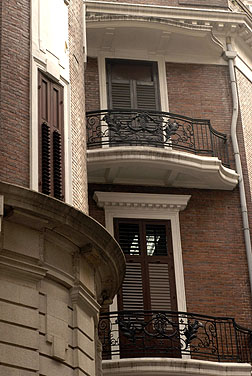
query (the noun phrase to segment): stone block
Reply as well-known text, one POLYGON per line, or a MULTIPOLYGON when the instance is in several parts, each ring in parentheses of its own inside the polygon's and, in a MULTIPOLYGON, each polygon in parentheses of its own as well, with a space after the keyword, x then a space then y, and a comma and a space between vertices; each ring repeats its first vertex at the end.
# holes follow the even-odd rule
POLYGON ((81 332, 77 329, 74 329, 74 334, 73 338, 74 338, 73 344, 74 342, 74 347, 77 347, 83 352, 87 355, 88 355, 90 359, 94 359, 95 357, 95 345, 94 341, 87 337, 81 332))
POLYGON ((75 367, 79 367, 84 373, 90 376, 94 376, 95 374, 95 364, 94 360, 91 360, 87 355, 82 353, 80 350, 76 349, 74 351, 74 365, 75 367))
POLYGON ((20 376, 19 371, 19 369, 10 368, 5 366, 0 365, 0 375, 3 376, 20 376))
POLYGON ((95 294, 95 272, 94 267, 93 267, 83 258, 81 258, 80 265, 80 279, 83 284, 94 296, 95 294))
POLYGON ((56 268, 61 270, 71 275, 73 274, 73 266, 72 255, 61 247, 55 244, 49 243, 51 242, 46 241, 45 244, 45 261, 49 264, 56 267, 56 268))
POLYGON ((39 320, 39 318, 38 311, 32 309, 3 302, 0 301, 0 320, 2 320, 11 323, 19 324, 28 327, 36 329, 38 328, 39 320))
POLYGON ((38 349, 38 333, 37 331, 26 328, 8 324, 6 323, 0 322, 0 338, 2 342, 5 342, 13 345, 17 345, 27 347, 35 350, 38 349))
POLYGON ((46 334, 54 336, 57 336, 67 341, 68 337, 68 326, 67 322, 64 321, 54 317, 50 315, 46 315, 46 334))
POLYGON ((78 328, 84 333, 92 340, 94 339, 94 323, 92 317, 91 317, 83 311, 80 307, 76 306, 76 308, 74 312, 74 327, 77 328, 78 328))
POLYGON ((39 248, 40 250, 39 243, 40 243, 39 236, 39 232, 15 223, 10 222, 10 223, 6 222, 4 229, 4 239, 3 246, 5 249, 13 251, 30 257, 39 258, 39 248))
POLYGON ((67 376, 73 376, 73 369, 63 363, 55 361, 55 360, 44 356, 40 356, 40 365, 39 374, 42 375, 50 376, 54 375, 67 376))
POLYGON ((6 344, 1 344, 0 342, 0 356, 1 362, 9 366, 14 367, 19 367, 33 370, 35 371, 39 369, 39 356, 38 352, 35 351, 22 348, 13 346, 10 346, 6 344))
POLYGON ((69 290, 65 287, 51 280, 49 280, 45 279, 41 281, 41 286, 40 291, 41 293, 59 300, 63 302, 68 305, 69 303, 69 290))
POLYGON ((35 289, 29 288, 25 286, 21 286, 13 283, 9 281, 1 280, 0 287, 0 298, 8 301, 18 303, 30 307, 34 308, 38 308, 38 293, 35 289))
POLYGON ((63 302, 53 297, 47 296, 47 314, 54 317, 64 321, 67 323, 68 323, 68 306, 63 302))

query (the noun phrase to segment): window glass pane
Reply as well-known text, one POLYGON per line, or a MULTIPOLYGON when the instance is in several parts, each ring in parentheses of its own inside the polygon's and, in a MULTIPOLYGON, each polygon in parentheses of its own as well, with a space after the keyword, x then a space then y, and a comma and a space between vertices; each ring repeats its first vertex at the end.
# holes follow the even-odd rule
POLYGON ((166 230, 165 225, 161 225, 147 224, 146 227, 146 245, 147 255, 150 256, 166 256, 167 254, 167 245, 166 230))
POLYGON ((151 82, 153 81, 152 66, 151 64, 135 64, 131 62, 123 63, 119 62, 117 63, 113 63, 112 66, 112 80, 129 80, 127 81, 133 80, 151 82))
POLYGON ((119 226, 119 242, 124 253, 130 255, 140 255, 140 250, 139 229, 139 225, 137 224, 120 223, 119 226))

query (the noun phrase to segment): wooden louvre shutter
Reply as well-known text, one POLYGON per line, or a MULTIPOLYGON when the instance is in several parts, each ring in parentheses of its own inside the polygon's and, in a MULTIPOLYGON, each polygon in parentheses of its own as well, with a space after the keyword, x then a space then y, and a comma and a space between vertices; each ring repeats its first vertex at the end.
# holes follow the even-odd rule
POLYGON ((130 109, 131 107, 131 94, 130 85, 129 83, 111 82, 111 95, 110 99, 111 103, 111 108, 116 109, 130 109))
POLYGON ((153 221, 143 220, 135 220, 117 219, 115 222, 115 235, 121 246, 126 258, 126 275, 119 296, 119 306, 121 310, 150 310, 169 311, 177 309, 173 255, 170 222, 153 221))
POLYGON ((157 98, 156 92, 155 88, 154 83, 149 85, 141 83, 136 83, 136 92, 137 96, 136 98, 137 104, 137 108, 143 110, 149 111, 154 110, 154 111, 158 109, 157 98))
POLYGON ((139 109, 149 111, 158 110, 160 109, 159 98, 159 90, 157 70, 157 65, 152 62, 131 61, 123 60, 107 60, 107 76, 108 98, 109 108, 114 109, 139 109))
POLYGON ((64 133, 63 120, 63 87, 53 82, 40 72, 39 73, 38 99, 39 109, 39 188, 40 192, 50 195, 58 199, 63 200, 64 198, 64 158, 63 137, 64 133))
POLYGON ((124 281, 122 286, 123 306, 123 310, 143 310, 144 308, 143 294, 142 277, 141 263, 126 263, 126 272, 124 281))
POLYGON ((168 264, 157 264, 149 263, 149 277, 151 309, 154 310, 163 310, 168 311, 172 310, 172 304, 171 299, 170 288, 169 273, 168 264))

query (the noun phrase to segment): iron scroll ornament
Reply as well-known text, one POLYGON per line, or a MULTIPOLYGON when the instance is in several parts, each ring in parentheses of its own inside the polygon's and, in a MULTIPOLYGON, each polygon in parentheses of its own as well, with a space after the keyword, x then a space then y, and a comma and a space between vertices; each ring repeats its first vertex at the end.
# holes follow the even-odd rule
POLYGON ((144 146, 174 149, 182 150, 199 155, 217 157, 225 166, 229 167, 229 163, 227 141, 227 136, 224 134, 215 130, 211 125, 209 120, 195 119, 179 115, 166 112, 139 110, 103 110, 87 112, 86 117, 88 149, 99 148, 105 146, 113 147, 124 146, 144 146))
POLYGON ((103 359, 110 359, 112 355, 120 355, 121 357, 152 356, 179 357, 183 354, 189 354, 192 358, 196 359, 233 362, 252 362, 252 331, 240 326, 231 318, 221 318, 181 312, 131 311, 122 311, 120 312, 111 312, 102 314, 99 323, 99 336, 103 346, 103 359))

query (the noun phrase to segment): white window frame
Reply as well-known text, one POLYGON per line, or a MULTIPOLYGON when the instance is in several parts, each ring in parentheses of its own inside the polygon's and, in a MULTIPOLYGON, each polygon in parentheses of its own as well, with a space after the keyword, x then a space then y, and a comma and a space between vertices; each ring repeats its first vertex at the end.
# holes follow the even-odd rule
POLYGON ((160 94, 160 104, 162 112, 169 112, 168 94, 166 72, 166 63, 164 57, 160 56, 156 57, 152 56, 148 58, 139 56, 132 56, 130 55, 126 57, 121 55, 109 54, 102 53, 97 56, 98 64, 99 83, 100 103, 100 109, 104 110, 108 108, 107 88, 106 81, 106 58, 114 59, 118 59, 144 61, 152 61, 157 63, 158 69, 159 86, 160 94))
MULTIPOLYGON (((173 248, 174 265, 177 301, 177 307, 178 311, 185 312, 187 311, 185 289, 183 263, 181 241, 180 231, 179 212, 185 209, 191 196, 187 195, 157 194, 126 193, 118 192, 102 192, 96 191, 94 194, 94 199, 99 207, 104 208, 105 214, 105 226, 112 236, 114 236, 114 218, 123 218, 161 220, 170 220, 171 224, 173 248)), ((118 311, 117 302, 115 298, 110 310, 114 311, 118 311)))

